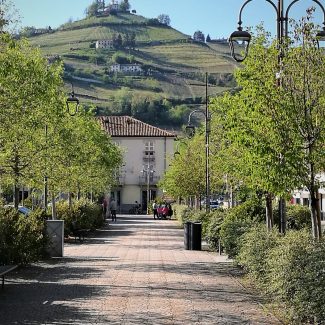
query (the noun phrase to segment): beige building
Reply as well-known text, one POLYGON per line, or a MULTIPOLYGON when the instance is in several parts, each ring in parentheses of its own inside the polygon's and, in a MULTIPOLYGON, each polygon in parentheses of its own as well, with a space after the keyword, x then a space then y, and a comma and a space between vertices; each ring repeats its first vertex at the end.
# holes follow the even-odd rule
POLYGON ((118 186, 111 191, 111 196, 115 198, 118 204, 120 212, 127 212, 135 205, 135 201, 139 202, 142 206, 143 211, 146 211, 148 195, 151 200, 163 194, 157 187, 157 184, 163 176, 169 165, 169 160, 173 155, 175 134, 140 121, 134 118, 127 116, 107 116, 99 118, 102 128, 111 136, 113 141, 120 147, 124 153, 124 161, 118 177, 118 186))

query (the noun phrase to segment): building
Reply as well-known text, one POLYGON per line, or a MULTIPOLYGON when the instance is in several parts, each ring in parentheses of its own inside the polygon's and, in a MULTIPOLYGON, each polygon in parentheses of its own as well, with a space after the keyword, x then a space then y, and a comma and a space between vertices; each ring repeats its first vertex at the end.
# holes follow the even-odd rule
MULTIPOLYGON (((302 189, 294 191, 291 201, 294 204, 298 204, 306 206, 309 206, 310 200, 310 195, 308 190, 306 189, 302 189)), ((319 200, 320 208, 322 221, 325 222, 325 190, 324 185, 319 188, 319 198, 318 196, 319 200)), ((325 173, 323 173, 319 175, 319 181, 321 184, 325 184, 325 173)))
POLYGON ((111 136, 114 143, 121 147, 124 157, 123 165, 117 178, 117 184, 116 188, 112 189, 110 195, 115 198, 118 204, 120 212, 128 212, 135 204, 137 200, 142 206, 144 212, 147 208, 147 199, 149 194, 150 200, 163 194, 157 187, 157 184, 163 176, 169 165, 169 158, 173 156, 175 134, 140 121, 134 118, 127 116, 107 116, 98 118, 103 129, 111 136))
POLYGON ((111 64, 110 70, 111 72, 122 73, 133 73, 131 74, 138 73, 142 73, 143 71, 143 70, 140 64, 113 64, 112 66, 111 64))
POLYGON ((96 42, 96 46, 95 44, 96 49, 114 49, 114 44, 113 40, 109 39, 105 39, 107 40, 97 40, 96 42))

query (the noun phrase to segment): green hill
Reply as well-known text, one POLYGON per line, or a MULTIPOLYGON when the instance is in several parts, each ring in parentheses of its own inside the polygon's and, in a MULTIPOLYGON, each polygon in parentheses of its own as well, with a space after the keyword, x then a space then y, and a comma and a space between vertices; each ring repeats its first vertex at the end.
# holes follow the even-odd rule
POLYGON ((112 103, 119 92, 123 92, 143 98, 168 99, 174 103, 200 103, 205 95, 204 80, 205 71, 209 73, 209 95, 214 95, 234 87, 232 73, 235 66, 234 62, 230 59, 228 45, 212 43, 207 44, 195 42, 188 36, 168 26, 159 24, 156 19, 149 19, 129 13, 120 13, 106 17, 93 17, 62 25, 56 30, 36 36, 30 37, 31 44, 39 47, 46 56, 58 56, 63 59, 65 66, 65 79, 67 83, 72 82, 78 97, 82 98, 82 102, 87 105, 96 105, 101 113, 106 113, 113 110, 112 103), (135 35, 135 46, 128 46, 117 49, 95 49, 95 41, 116 38, 119 34, 121 39, 127 39, 131 34, 135 35), (144 73, 137 75, 130 75, 118 74, 110 72, 110 65, 116 61, 122 61, 136 63, 142 66, 144 73))

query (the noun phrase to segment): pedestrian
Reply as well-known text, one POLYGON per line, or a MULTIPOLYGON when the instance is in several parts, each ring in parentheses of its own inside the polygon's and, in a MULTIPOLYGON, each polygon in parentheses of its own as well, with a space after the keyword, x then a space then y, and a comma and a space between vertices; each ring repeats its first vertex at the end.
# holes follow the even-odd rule
POLYGON ((117 222, 116 221, 116 215, 117 205, 115 199, 113 198, 110 203, 110 208, 112 220, 113 221, 117 222))
POLYGON ((168 209, 168 213, 169 219, 171 219, 173 214, 173 212, 171 204, 170 203, 167 205, 168 209))
POLYGON ((157 216, 158 219, 158 215, 157 208, 158 210, 158 205, 156 201, 154 201, 153 204, 152 209, 153 207, 153 216, 155 220, 157 216))

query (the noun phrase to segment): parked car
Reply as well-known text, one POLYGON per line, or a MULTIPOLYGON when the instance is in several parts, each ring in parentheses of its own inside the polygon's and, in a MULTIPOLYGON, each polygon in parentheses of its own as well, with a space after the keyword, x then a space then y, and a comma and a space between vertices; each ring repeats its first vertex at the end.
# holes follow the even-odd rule
MULTIPOLYGON (((24 206, 18 206, 18 212, 23 215, 26 216, 27 216, 33 211, 28 208, 24 206)), ((9 204, 4 206, 6 208, 14 208, 14 205, 13 204, 9 204)))
POLYGON ((219 202, 215 200, 211 200, 213 201, 210 201, 210 209, 213 210, 220 208, 219 207, 219 202))

